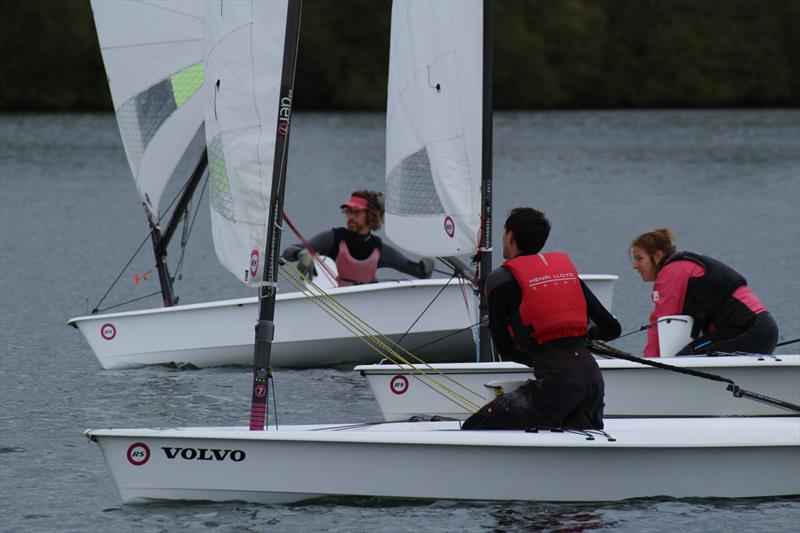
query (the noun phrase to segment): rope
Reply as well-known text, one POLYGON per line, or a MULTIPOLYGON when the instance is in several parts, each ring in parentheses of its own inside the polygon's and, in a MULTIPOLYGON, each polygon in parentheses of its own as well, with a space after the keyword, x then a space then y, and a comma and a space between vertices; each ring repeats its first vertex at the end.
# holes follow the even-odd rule
MULTIPOLYGON (((336 310, 330 308, 328 304, 317 300, 318 296, 311 294, 310 297, 327 313, 354 335, 380 355, 399 365, 405 364, 410 367, 411 375, 421 383, 450 400, 469 412, 473 412, 478 409, 479 405, 464 397, 429 375, 425 371, 414 365, 387 345, 385 341, 392 343, 391 339, 386 338, 379 334, 365 330, 363 326, 337 314, 336 310)), ((480 395, 437 370, 432 368, 431 369, 453 383, 479 397, 480 395)), ((301 283, 290 281, 299 291, 303 288, 301 283)))
POLYGON ((634 334, 651 328, 657 326, 657 322, 652 324, 642 325, 640 328, 621 335, 616 338, 618 339, 634 334))
POLYGON ((408 365, 412 376, 426 386, 439 393, 468 411, 473 412, 477 410, 482 406, 465 397, 430 375, 426 370, 434 372, 455 385, 482 399, 484 397, 424 362, 406 349, 373 328, 329 295, 310 280, 286 260, 281 260, 285 268, 280 271, 288 281, 300 291, 309 296, 314 303, 380 355, 399 365, 408 365), (409 357, 426 366, 425 370, 411 363, 406 357, 409 357), (319 294, 312 292, 311 288, 319 294))
POLYGON ((456 273, 454 272, 451 277, 448 281, 438 292, 434 297, 422 311, 405 332, 400 338, 397 342, 399 345, 411 330, 427 311, 436 300, 449 285, 456 276, 456 273))
POLYGON ((427 347, 433 344, 450 337, 458 334, 475 327, 476 326, 480 325, 480 322, 476 322, 476 323, 456 331, 443 336, 425 344, 409 349, 413 352, 416 352, 423 348, 427 347))
POLYGON ((705 379, 727 383, 727 390, 731 392, 735 398, 746 397, 764 403, 800 413, 800 406, 743 389, 742 389, 732 380, 718 375, 700 371, 678 367, 634 356, 626 352, 617 349, 600 341, 593 341, 588 344, 589 349, 594 352, 625 360, 632 361, 641 364, 705 379))
MULTIPOLYGON (((158 294, 160 294, 160 291, 126 302, 109 307, 100 310, 99 307, 114 287, 141 250, 144 245, 151 236, 157 224, 151 222, 151 228, 143 240, 109 287, 105 293, 98 302, 90 314, 95 314, 102 311, 114 308, 158 294)), ((166 208, 165 213, 170 210, 181 195, 181 194, 188 184, 188 179, 178 191, 175 196, 166 208)))
POLYGON ((792 340, 786 341, 776 344, 776 347, 778 347, 791 344, 798 342, 800 342, 800 338, 797 338, 792 340))
POLYGON ((434 378, 430 377, 426 372, 412 364, 405 358, 390 347, 387 343, 392 344, 411 357, 424 364, 429 368, 451 382, 476 396, 482 396, 427 364, 390 339, 382 335, 314 284, 295 268, 295 272, 285 269, 281 272, 287 280, 302 292, 310 296, 312 301, 380 355, 384 356, 397 364, 406 364, 414 371, 424 376, 432 383, 442 390, 438 390, 412 373, 420 382, 468 410, 477 410, 480 406, 465 398, 434 378), (315 287, 320 292, 319 296, 314 294, 304 286, 304 281, 315 287))
POLYGON ((283 214, 283 219, 298 238, 306 250, 310 253, 312 257, 319 266, 332 285, 338 285, 337 277, 327 265, 320 257, 318 252, 313 247, 301 234, 289 218, 285 211, 283 214))
POLYGON ((132 303, 160 294, 162 294, 160 290, 142 296, 118 303, 102 309, 93 309, 92 314, 99 312, 103 312, 132 303))
MULTIPOLYGON (((138 254, 141 249, 150 237, 153 230, 151 229, 145 237, 134 253, 107 290, 90 313, 95 314, 101 311, 99 307, 111 291, 138 254)), ((117 304, 117 305, 103 309, 110 309, 124 304, 117 304)), ((155 294, 160 294, 160 290, 159 292, 155 294)))

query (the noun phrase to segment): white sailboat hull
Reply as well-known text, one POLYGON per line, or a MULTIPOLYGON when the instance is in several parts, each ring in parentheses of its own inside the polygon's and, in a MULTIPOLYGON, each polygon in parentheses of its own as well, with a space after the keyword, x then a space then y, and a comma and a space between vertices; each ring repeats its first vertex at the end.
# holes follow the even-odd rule
MULTIPOLYGON (((68 323, 80 330, 104 369, 129 368, 155 364, 190 363, 198 367, 252 364, 254 329, 258 313, 257 298, 238 299, 73 318, 68 323)), ((475 304, 471 289, 445 279, 391 281, 348 287, 338 287, 326 290, 337 301, 375 329, 395 340, 399 340, 431 301, 436 299, 403 340, 403 346, 412 349, 451 335, 415 353, 427 361, 462 361, 475 359, 475 346, 472 330, 463 330, 476 322, 475 304)), ((271 360, 274 367, 301 368, 379 361, 381 357, 361 339, 330 317, 311 300, 300 293, 278 294, 276 303, 275 336, 271 360)), ((607 308, 611 306, 616 275, 586 275, 582 277, 607 308)))
POLYGON ((100 445, 124 503, 154 500, 241 500, 265 503, 289 503, 324 496, 367 496, 399 498, 482 500, 610 501, 642 497, 762 497, 800 494, 800 418, 633 419, 606 420, 606 430, 616 441, 597 434, 590 441, 585 434, 511 431, 459 431, 456 422, 393 423, 343 429, 339 426, 285 426, 260 433, 241 428, 123 429, 87 430, 86 435, 100 445))
MULTIPOLYGON (((733 396, 726 388, 726 384, 659 369, 628 361, 608 359, 598 359, 605 382, 605 414, 612 416, 681 416, 778 415, 787 413, 777 407, 733 396)), ((772 357, 739 356, 658 358, 658 362, 718 375, 731 379, 742 388, 800 405, 800 355, 781 355, 772 357)), ((403 369, 397 365, 362 365, 356 367, 367 379, 386 421, 406 420, 417 415, 465 419, 468 415, 466 409, 422 383, 412 375, 407 365, 403 369)), ((483 385, 493 381, 510 381, 534 379, 529 367, 515 363, 500 363, 452 363, 431 365, 432 369, 423 368, 427 374, 468 399, 481 405, 487 402, 489 390, 483 385), (453 384, 448 377, 465 387, 453 384)))
MULTIPOLYGON (((127 368, 153 364, 190 363, 198 367, 252 364, 254 329, 258 314, 257 297, 74 318, 68 322, 81 331, 104 369, 127 368)), ((444 287, 448 280, 430 280, 398 281, 329 289, 328 293, 371 326, 396 340, 400 338, 440 290, 444 290, 403 341, 403 345, 413 348, 467 327, 475 322, 472 291, 455 281, 444 287)), ((276 305, 276 333, 272 354, 272 366, 298 368, 341 364, 348 362, 372 362, 381 359, 370 347, 329 316, 310 299, 299 293, 278 294, 276 305)), ((438 361, 466 359, 475 351, 472 332, 467 329, 433 345, 425 354, 438 361)))

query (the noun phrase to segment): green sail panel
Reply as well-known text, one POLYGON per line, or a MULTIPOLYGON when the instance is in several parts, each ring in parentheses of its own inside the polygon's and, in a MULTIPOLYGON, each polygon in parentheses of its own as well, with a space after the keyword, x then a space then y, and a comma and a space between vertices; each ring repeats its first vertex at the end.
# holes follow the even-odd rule
POLYGON ((135 96, 123 104, 117 112, 121 132, 129 151, 129 156, 135 168, 139 169, 145 150, 158 130, 169 117, 201 88, 204 82, 204 62, 199 62, 174 74, 135 96))
POLYGON ((176 106, 180 107, 194 94, 202 87, 205 77, 205 67, 203 62, 199 62, 183 70, 174 74, 170 78, 174 99, 176 106))

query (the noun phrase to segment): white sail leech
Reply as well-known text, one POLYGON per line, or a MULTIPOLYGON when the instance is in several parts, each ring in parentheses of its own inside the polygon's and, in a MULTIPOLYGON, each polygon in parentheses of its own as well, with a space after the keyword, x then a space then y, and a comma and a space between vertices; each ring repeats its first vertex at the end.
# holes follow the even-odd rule
POLYGON ((271 190, 276 133, 273 126, 277 121, 287 8, 287 0, 267 2, 240 0, 221 4, 208 2, 206 14, 206 66, 205 121, 210 173, 209 190, 213 241, 219 261, 239 279, 250 286, 258 286, 263 274, 266 228, 271 190))
POLYGON ((158 222, 159 204, 165 188, 179 162, 202 126, 204 113, 202 91, 204 80, 204 2, 191 0, 159 0, 145 3, 127 0, 108 2, 92 0, 94 18, 113 103, 125 151, 141 200, 147 207, 154 222, 158 222))
POLYGON ((394 1, 392 11, 389 80, 387 107, 386 190, 386 234, 393 242, 406 250, 422 255, 445 256, 475 252, 480 222, 481 174, 482 46, 482 2, 442 0, 438 2, 394 1), (412 28, 425 28, 418 34, 412 28))

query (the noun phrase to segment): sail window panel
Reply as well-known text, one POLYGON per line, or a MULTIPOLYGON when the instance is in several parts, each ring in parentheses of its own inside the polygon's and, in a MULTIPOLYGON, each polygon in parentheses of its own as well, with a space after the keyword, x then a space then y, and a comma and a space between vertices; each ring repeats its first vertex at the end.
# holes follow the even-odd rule
POLYGON ((207 143, 208 148, 209 170, 209 201, 211 209, 215 211, 221 216, 230 221, 234 221, 234 204, 221 137, 221 135, 217 135, 207 143))
POLYGON ((444 209, 440 201, 434 185, 430 159, 426 148, 424 147, 400 161, 392 170, 387 177, 387 199, 386 210, 391 213, 401 215, 439 215, 444 213, 444 209))
POLYGON ((130 157, 137 174, 141 165, 141 161, 148 144, 164 121, 177 109, 169 80, 164 80, 133 98, 121 106, 117 113, 121 133, 129 152, 130 157))

